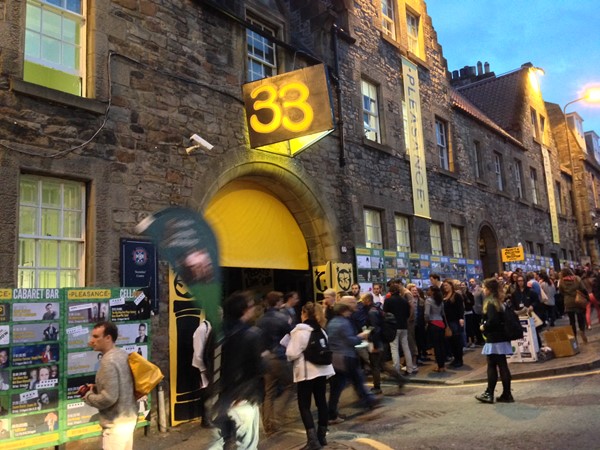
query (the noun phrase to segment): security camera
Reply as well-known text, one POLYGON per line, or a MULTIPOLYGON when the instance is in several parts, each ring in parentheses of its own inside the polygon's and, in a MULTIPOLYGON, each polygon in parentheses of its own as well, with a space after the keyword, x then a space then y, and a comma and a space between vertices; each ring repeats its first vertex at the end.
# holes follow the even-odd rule
POLYGON ((195 143, 196 145, 186 148, 186 152, 189 154, 195 150, 199 148, 202 148, 206 150, 211 150, 214 146, 197 134, 193 134, 190 138, 190 141, 195 143))

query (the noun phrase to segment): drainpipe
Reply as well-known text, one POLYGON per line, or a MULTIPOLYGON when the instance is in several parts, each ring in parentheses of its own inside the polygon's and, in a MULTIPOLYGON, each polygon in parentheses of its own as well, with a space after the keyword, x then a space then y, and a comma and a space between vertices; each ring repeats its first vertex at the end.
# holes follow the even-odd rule
POLYGON ((339 163, 340 167, 344 167, 346 162, 345 159, 345 146, 344 125, 343 106, 342 108, 343 98, 339 73, 339 64, 338 41, 339 28, 335 22, 332 26, 332 43, 334 55, 334 76, 336 84, 336 92, 338 103, 338 119, 339 141, 339 163))

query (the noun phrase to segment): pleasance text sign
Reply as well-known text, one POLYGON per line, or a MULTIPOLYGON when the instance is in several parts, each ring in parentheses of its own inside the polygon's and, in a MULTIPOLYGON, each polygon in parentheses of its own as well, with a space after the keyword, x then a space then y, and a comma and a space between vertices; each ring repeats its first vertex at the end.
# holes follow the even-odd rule
POLYGON ((270 151, 266 146, 299 139, 301 143, 288 142, 285 151, 276 145, 272 151, 292 156, 333 130, 333 117, 330 92, 325 66, 321 64, 248 83, 243 85, 243 95, 250 143, 250 147, 270 151))

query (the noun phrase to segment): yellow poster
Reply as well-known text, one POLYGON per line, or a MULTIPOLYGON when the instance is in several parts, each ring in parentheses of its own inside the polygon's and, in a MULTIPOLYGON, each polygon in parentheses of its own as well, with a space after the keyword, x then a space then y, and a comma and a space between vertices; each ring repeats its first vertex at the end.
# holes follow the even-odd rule
POLYGON ((542 145, 541 149, 543 158, 544 172, 545 170, 546 185, 549 207, 553 242, 559 244, 560 240, 557 211, 556 204, 554 186, 551 167, 551 163, 547 147, 542 145))
POLYGON ((516 247, 508 248, 503 248, 501 251, 502 258, 502 262, 506 262, 523 261, 524 259, 524 249, 520 245, 516 247))
POLYGON ((328 262, 327 264, 318 266, 313 266, 312 270, 313 276, 313 281, 315 300, 320 299, 319 295, 322 295, 324 291, 332 286, 331 279, 331 263, 328 262))
POLYGON ((430 219, 425 150, 422 126, 418 72, 417 66, 402 56, 402 67, 404 87, 404 98, 406 105, 408 132, 408 141, 406 144, 410 162, 412 185, 414 215, 425 218, 430 219))
POLYGON ((331 280, 333 284, 332 288, 338 291, 350 291, 351 287, 354 282, 353 275, 353 265, 350 263, 331 263, 331 280))

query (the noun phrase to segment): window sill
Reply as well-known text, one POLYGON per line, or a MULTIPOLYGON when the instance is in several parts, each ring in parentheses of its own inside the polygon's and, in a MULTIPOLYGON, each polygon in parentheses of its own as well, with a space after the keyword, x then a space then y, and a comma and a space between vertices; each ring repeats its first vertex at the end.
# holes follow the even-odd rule
POLYGON ((457 173, 438 167, 437 170, 438 173, 457 180, 459 179, 459 175, 457 173))
POLYGON ((420 66, 424 69, 428 71, 430 70, 430 68, 426 61, 422 59, 417 55, 411 52, 412 51, 407 51, 407 58, 414 63, 420 66))
POLYGON ((386 32, 381 31, 381 36, 384 41, 396 48, 402 50, 401 44, 396 40, 391 37, 385 33, 386 32))
POLYGON ((362 141, 364 146, 368 147, 384 152, 388 154, 393 154, 393 149, 387 145, 381 144, 363 137, 362 141))
POLYGON ((537 210, 540 211, 547 212, 546 208, 545 208, 542 206, 538 204, 532 204, 532 207, 537 210))
POLYGON ((80 109, 100 115, 105 113, 107 105, 97 100, 76 96, 42 86, 31 83, 18 79, 10 79, 10 89, 15 92, 62 105, 80 109))

